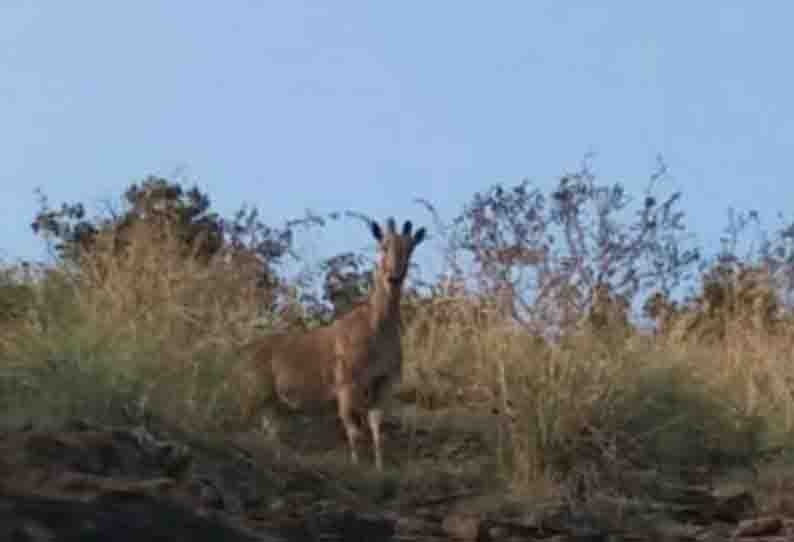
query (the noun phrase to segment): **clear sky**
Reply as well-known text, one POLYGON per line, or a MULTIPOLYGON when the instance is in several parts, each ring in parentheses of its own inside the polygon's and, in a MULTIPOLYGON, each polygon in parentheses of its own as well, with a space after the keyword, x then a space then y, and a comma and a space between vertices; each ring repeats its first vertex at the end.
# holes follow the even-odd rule
MULTIPOLYGON (((412 198, 427 197, 450 218, 473 194, 495 182, 517 183, 524 177, 549 187, 558 175, 577 168, 586 153, 595 152, 594 169, 604 180, 622 181, 635 193, 654 169, 656 154, 663 153, 701 241, 713 244, 726 221, 727 207, 758 208, 770 221, 778 210, 794 216, 794 187, 790 176, 794 139, 793 4, 786 2, 601 2, 449 2, 279 2, 228 0, 221 2, 1 0, 0 13, 0 256, 7 260, 42 257, 43 249, 28 228, 36 208, 34 187, 41 186, 53 202, 82 201, 95 208, 147 174, 169 175, 178 170, 210 193, 219 211, 230 212, 245 201, 259 205, 267 221, 277 224, 310 208, 318 212, 350 208, 375 216, 430 221, 412 198)), ((357 222, 326 238, 333 250, 366 246, 369 238, 357 222)))

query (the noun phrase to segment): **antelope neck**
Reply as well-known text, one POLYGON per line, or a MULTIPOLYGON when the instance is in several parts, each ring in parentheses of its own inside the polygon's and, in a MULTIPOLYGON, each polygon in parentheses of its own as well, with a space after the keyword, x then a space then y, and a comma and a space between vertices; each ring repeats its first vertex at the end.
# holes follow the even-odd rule
POLYGON ((399 314, 401 291, 401 287, 393 287, 390 292, 386 290, 385 286, 378 280, 369 298, 369 305, 371 309, 371 323, 373 330, 380 330, 388 326, 392 323, 399 325, 400 316, 399 314))

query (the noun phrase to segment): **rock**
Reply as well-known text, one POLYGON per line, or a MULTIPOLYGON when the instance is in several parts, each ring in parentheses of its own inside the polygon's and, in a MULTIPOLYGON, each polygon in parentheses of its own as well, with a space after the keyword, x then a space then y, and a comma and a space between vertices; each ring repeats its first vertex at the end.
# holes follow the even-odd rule
MULTIPOLYGON (((385 519, 379 515, 363 514, 348 510, 341 512, 335 512, 324 514, 314 518, 314 530, 320 534, 328 533, 338 537, 342 540, 354 542, 385 542, 393 540, 395 529, 394 522, 385 519)), ((303 520, 311 519, 308 517, 303 520)))
POLYGON ((86 499, 90 499, 102 494, 133 495, 150 495, 154 496, 163 494, 174 487, 175 481, 169 478, 162 478, 138 480, 132 480, 120 478, 105 477, 70 471, 66 471, 50 481, 51 487, 62 494, 81 495, 86 499))
POLYGON ((713 526, 709 526, 696 536, 696 540, 699 542, 724 542, 733 538, 733 529, 723 524, 713 526))
POLYGON ((197 498, 201 506, 210 509, 222 510, 226 508, 224 498, 222 493, 211 480, 200 478, 196 478, 190 481, 189 487, 190 493, 197 498))
POLYGON ((453 513, 446 516, 442 523, 442 529, 448 535, 458 540, 473 541, 479 540, 482 523, 480 518, 472 515, 458 514, 453 513))
POLYGON ((568 536, 569 540, 577 542, 608 542, 607 534, 595 529, 579 529, 571 532, 568 536))
POLYGON ((53 542, 57 539, 55 534, 51 530, 37 522, 31 521, 26 521, 21 526, 16 527, 12 535, 12 539, 15 540, 27 542, 53 542))
POLYGON ((287 503, 285 499, 277 497, 275 497, 268 502, 267 507, 270 511, 275 512, 279 512, 287 508, 287 503))
POLYGON ((443 534, 438 522, 431 521, 426 518, 422 518, 415 516, 401 516, 395 520, 395 531, 398 535, 405 536, 415 535, 430 536, 438 536, 443 534))
POLYGON ((734 495, 717 498, 713 508, 713 518, 730 523, 736 523, 745 517, 755 509, 755 502, 753 496, 747 492, 741 492, 734 495))
POLYGON ((113 540, 117 542, 129 542, 152 539, 194 542, 222 540, 232 542, 275 540, 261 536, 257 536, 219 520, 201 518, 193 511, 165 500, 144 496, 115 497, 106 495, 89 502, 31 496, 0 494, 0 540, 14 540, 36 542, 47 542, 51 540, 113 540))
POLYGON ((778 498, 776 506, 776 511, 785 517, 794 517, 794 496, 787 495, 783 495, 778 498))
POLYGON ((766 518, 759 518, 742 521, 737 528, 735 532, 735 537, 765 537, 780 534, 784 526, 783 521, 777 517, 768 517, 766 518))
POLYGON ((504 526, 493 526, 488 529, 488 535, 490 540, 503 540, 507 539, 510 534, 510 530, 504 526))
POLYGON ((240 491, 240 499, 244 509, 251 509, 260 507, 265 504, 265 498, 256 486, 255 484, 246 484, 241 486, 240 491))

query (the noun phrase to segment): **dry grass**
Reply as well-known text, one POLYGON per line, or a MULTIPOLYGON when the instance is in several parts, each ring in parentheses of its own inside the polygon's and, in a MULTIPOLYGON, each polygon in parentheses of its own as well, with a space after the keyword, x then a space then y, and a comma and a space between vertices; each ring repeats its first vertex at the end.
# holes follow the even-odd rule
POLYGON ((112 250, 98 250, 83 258, 79 269, 56 266, 25 282, 34 298, 26 317, 4 325, 0 332, 5 373, 15 378, 2 381, 4 407, 116 418, 120 416, 140 418, 166 416, 197 427, 222 427, 240 418, 239 395, 227 377, 238 361, 237 348, 253 331, 259 309, 254 272, 249 268, 217 261, 207 263, 181 254, 178 239, 165 236, 155 243, 145 233, 131 239, 124 258, 113 257, 112 250))
POLYGON ((415 399, 428 407, 460 403, 480 412, 498 412, 494 444, 503 477, 518 489, 550 485, 564 488, 573 496, 583 496, 596 489, 621 488, 625 483, 621 475, 629 470, 649 469, 679 476, 754 464, 770 446, 791 442, 791 367, 786 354, 790 341, 734 341, 716 346, 681 348, 659 345, 648 336, 616 341, 604 331, 596 335, 581 332, 552 347, 516 328, 482 325, 477 312, 464 307, 471 305, 462 299, 458 317, 430 331, 421 315, 416 316, 406 334, 406 386, 416 390, 415 399))
MULTIPOLYGON (((768 448, 789 445, 794 427, 794 365, 791 360, 794 332, 784 327, 771 337, 736 330, 718 345, 671 345, 636 336, 629 340, 607 340, 604 334, 581 333, 552 346, 518 329, 495 324, 482 307, 459 298, 441 298, 413 309, 405 334, 405 394, 424 410, 455 409, 457 419, 468 417, 488 441, 499 478, 516 489, 547 487, 577 498, 594 490, 623 488, 623 474, 629 470, 655 470, 677 475, 755 464, 768 448)), ((119 419, 163 418, 190 430, 226 431, 247 426, 253 397, 260 391, 241 372, 239 346, 255 333, 263 303, 254 268, 218 261, 204 262, 183 253, 178 240, 163 236, 155 244, 147 231, 131 237, 125 258, 112 257, 113 250, 98 250, 77 269, 52 267, 37 277, 8 276, 0 295, 14 307, 25 301, 25 309, 0 322, 0 409, 36 415, 74 415, 119 419)), ((407 476, 421 461, 403 463, 399 473, 419 483, 423 476, 407 476)))

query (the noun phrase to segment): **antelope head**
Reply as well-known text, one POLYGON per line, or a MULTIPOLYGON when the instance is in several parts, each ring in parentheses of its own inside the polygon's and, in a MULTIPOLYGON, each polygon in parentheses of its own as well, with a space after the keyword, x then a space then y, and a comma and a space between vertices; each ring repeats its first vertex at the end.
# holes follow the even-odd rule
POLYGON ((400 292, 407 273, 411 256, 416 246, 420 244, 425 238, 426 233, 425 228, 420 228, 415 232, 411 231, 413 227, 410 221, 405 221, 401 233, 397 231, 394 218, 389 218, 386 223, 386 229, 385 234, 377 222, 371 222, 372 233, 378 244, 379 250, 375 275, 376 287, 380 287, 388 293, 400 292))

